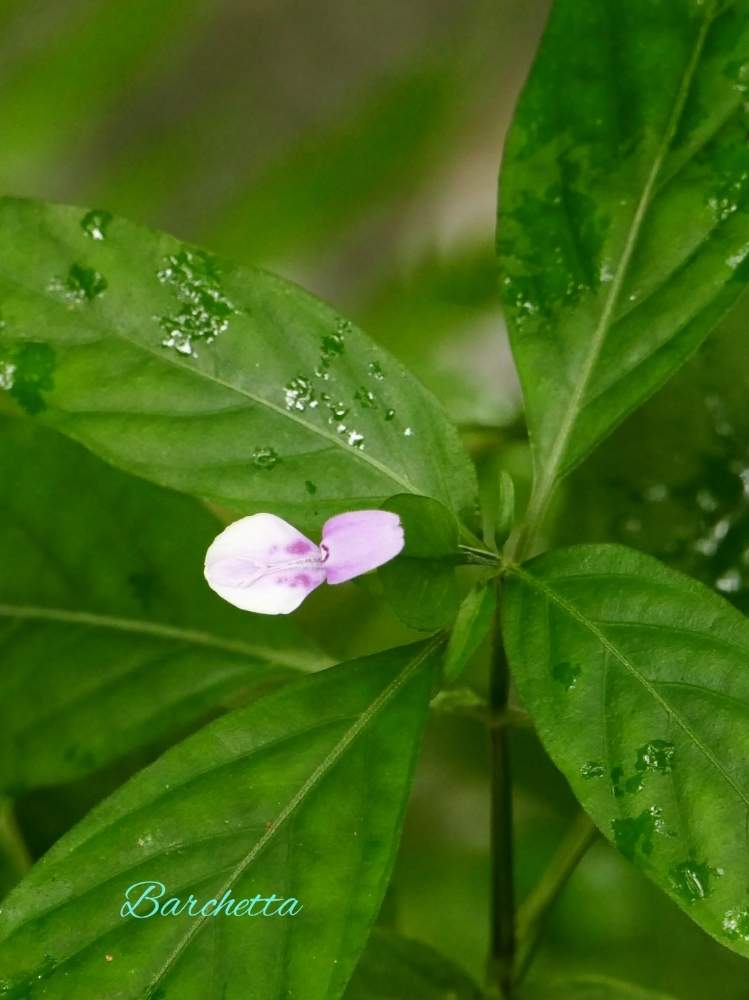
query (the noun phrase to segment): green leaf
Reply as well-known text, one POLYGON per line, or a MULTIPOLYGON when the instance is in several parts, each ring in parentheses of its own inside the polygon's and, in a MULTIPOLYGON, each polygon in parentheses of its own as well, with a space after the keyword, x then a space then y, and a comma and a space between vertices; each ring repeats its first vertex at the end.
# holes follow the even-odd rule
POLYGON ((458 678, 471 658, 485 639, 490 630, 496 608, 496 589, 494 579, 474 585, 461 604, 450 636, 443 669, 443 677, 445 684, 451 684, 458 678))
POLYGON ((425 631, 433 631, 450 623, 457 612, 459 597, 454 565, 458 554, 458 525, 453 515, 440 503, 428 498, 403 494, 392 497, 382 507, 398 514, 404 529, 405 545, 400 555, 380 568, 378 572, 383 595, 401 620, 412 628, 425 631))
POLYGON ((4 998, 24 997, 41 989, 50 997, 75 993, 86 996, 216 998, 251 997, 255 1000, 275 1000, 295 994, 308 1000, 333 1000, 343 992, 379 907, 392 866, 437 659, 434 641, 392 650, 312 675, 216 722, 173 749, 123 787, 63 838, 5 901, 0 928, 0 976, 4 998), (152 920, 122 919, 120 910, 127 887, 144 879, 163 882, 169 896, 221 899, 226 891, 236 900, 262 895, 297 899, 305 909, 295 916, 247 920, 229 916, 165 916, 152 920))
POLYGON ((575 466, 618 422, 656 390, 695 349, 746 287, 749 236, 749 146, 746 142, 745 64, 749 41, 749 3, 683 0, 658 5, 650 0, 557 0, 535 66, 520 102, 508 142, 502 171, 499 246, 513 349, 523 385, 537 477, 529 518, 533 523, 544 513, 556 480, 575 466))
POLYGON ((372 934, 345 995, 345 1000, 448 1000, 481 1000, 482 994, 478 987, 453 963, 426 945, 376 928, 372 934))
POLYGON ((715 588, 746 614, 749 610, 749 410, 746 403, 749 386, 749 355, 745 345, 749 303, 745 300, 668 385, 627 420, 612 436, 611 447, 597 451, 569 480, 555 525, 554 540, 560 544, 613 541, 634 545, 715 588))
POLYGON ((670 996, 644 988, 634 984, 596 976, 531 984, 519 993, 518 1000, 672 1000, 670 996))
POLYGON ((6 386, 20 403, 114 464, 164 485, 217 501, 241 512, 271 510, 307 530, 318 530, 324 516, 346 509, 377 506, 398 490, 434 496, 456 512, 473 515, 476 476, 453 428, 439 404, 399 364, 328 307, 291 284, 258 270, 232 265, 124 220, 21 200, 0 199, 0 308, 5 325, 0 335, 0 363, 6 386))
POLYGON ((0 550, 11 571, 0 574, 0 640, 3 662, 0 674, 0 788, 21 790, 71 779, 194 724, 244 694, 291 676, 293 669, 313 669, 327 662, 290 622, 244 614, 220 601, 207 587, 202 574, 203 554, 221 525, 196 502, 112 470, 73 443, 28 421, 0 418, 0 550))
POLYGON ((569 781, 574 792, 607 837, 707 931, 727 947, 749 957, 748 859, 745 836, 749 799, 745 761, 749 752, 749 621, 705 586, 669 569, 652 558, 623 547, 601 545, 557 550, 513 571, 507 583, 502 614, 508 657, 522 697, 552 758, 569 781))
POLYGON ((497 545, 502 545, 510 535, 515 519, 515 491, 512 477, 504 470, 500 470, 497 491, 498 495, 495 516, 495 537, 497 545))

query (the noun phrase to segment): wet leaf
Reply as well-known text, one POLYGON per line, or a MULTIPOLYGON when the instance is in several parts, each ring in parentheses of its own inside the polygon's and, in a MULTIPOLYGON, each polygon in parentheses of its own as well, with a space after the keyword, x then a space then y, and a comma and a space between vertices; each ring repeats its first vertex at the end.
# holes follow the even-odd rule
POLYGON ((81 210, 10 199, 0 200, 0 244, 4 247, 0 286, 0 362, 4 387, 10 392, 36 374, 20 371, 19 353, 32 342, 53 351, 54 365, 39 393, 38 416, 122 468, 184 492, 212 499, 242 513, 270 510, 304 530, 315 531, 329 514, 354 507, 375 507, 398 491, 434 496, 457 513, 474 516, 475 476, 458 437, 439 404, 393 359, 327 306, 289 283, 258 270, 237 266, 125 221, 113 218, 103 239, 91 238, 81 210), (89 300, 72 302, 59 285, 73 266, 95 271, 106 281, 106 290, 89 300))
POLYGON ((205 550, 220 526, 206 510, 190 499, 114 471, 68 440, 28 421, 0 418, 0 546, 7 569, 0 574, 0 643, 3 649, 0 676, 0 788, 18 791, 68 781, 140 748, 148 747, 225 708, 232 700, 327 662, 291 623, 243 614, 219 601, 208 589, 201 572, 205 550))
POLYGON ((622 546, 579 546, 546 554, 514 572, 507 584, 502 616, 509 660, 520 691, 545 746, 577 796, 607 837, 700 925, 724 945, 749 956, 749 911, 746 900, 749 871, 746 838, 749 797, 745 762, 749 748, 749 623, 737 610, 701 584, 663 566, 654 559, 622 546))
POLYGON ((133 998, 175 995, 186 998, 249 996, 261 1000, 297 995, 309 1000, 333 1000, 342 994, 377 913, 392 866, 436 661, 436 646, 431 642, 392 650, 307 677, 217 721, 172 750, 114 794, 64 837, 4 902, 0 932, 0 989, 9 1000, 35 994, 65 995, 71 972, 79 995, 133 998), (153 920, 119 916, 127 888, 144 879, 164 883, 168 895, 201 900, 274 896, 298 900, 305 909, 295 916, 160 916, 153 920))
POLYGON ((691 354, 744 289, 749 272, 749 163, 746 54, 749 44, 749 3, 685 0, 662 4, 647 0, 601 4, 594 0, 558 0, 516 115, 502 167, 499 246, 512 343, 523 386, 537 472, 533 515, 543 513, 555 481, 576 465, 618 423, 656 390, 691 354))

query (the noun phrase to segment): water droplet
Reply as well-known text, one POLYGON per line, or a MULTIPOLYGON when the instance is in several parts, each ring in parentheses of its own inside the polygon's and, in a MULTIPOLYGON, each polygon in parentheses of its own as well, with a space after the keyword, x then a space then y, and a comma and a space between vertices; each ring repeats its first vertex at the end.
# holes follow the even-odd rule
POLYGON ((580 667, 565 661, 555 664, 552 669, 552 675, 554 679, 564 687, 566 691, 572 690, 577 683, 577 679, 581 672, 580 667))
POLYGON ((396 415, 396 411, 391 408, 385 411, 384 417, 387 422, 392 421, 396 415))
POLYGON ((373 361, 368 364, 368 371, 371 376, 379 381, 383 381, 385 377, 384 372, 379 362, 373 361))
POLYGON ((722 926, 727 936, 731 939, 740 938, 749 942, 749 907, 744 906, 739 909, 733 909, 726 912, 723 919, 722 926))
POLYGON ((349 409, 343 402, 337 401, 339 402, 331 402, 327 405, 330 412, 329 422, 331 423, 341 421, 347 416, 349 409))
POLYGON ((268 447, 257 447, 253 450, 252 457, 253 465, 257 468, 264 470, 270 470, 274 468, 279 461, 279 456, 275 449, 268 447))
POLYGON ((652 771, 668 774, 672 771, 675 748, 673 743, 662 740, 652 740, 637 750, 637 757, 635 765, 636 770, 641 772, 652 771))
POLYGON ((355 401, 358 402, 361 407, 370 409, 376 406, 376 400, 374 394, 370 391, 363 387, 359 387, 354 394, 355 401))
POLYGON ((196 357, 195 342, 210 344, 222 333, 228 329, 230 317, 238 311, 224 293, 221 284, 218 262, 203 251, 183 250, 166 257, 164 267, 156 273, 159 281, 172 287, 182 307, 176 315, 159 317, 158 322, 165 335, 161 342, 164 347, 172 348, 182 355, 196 357))
POLYGON ((662 810, 653 804, 636 817, 620 818, 612 820, 612 830, 616 847, 622 854, 630 860, 634 860, 638 854, 648 856, 652 853, 654 844, 654 834, 663 833, 662 810))
POLYGON ((351 430, 348 434, 347 440, 350 445, 360 450, 364 448, 364 436, 356 430, 351 430))
POLYGON ((605 767, 602 763, 593 761, 588 761, 580 767, 580 776, 587 780, 601 777, 605 775, 605 767))
POLYGON ((46 409, 46 404, 43 394, 54 389, 54 373, 56 362, 54 350, 46 343, 26 342, 19 345, 11 352, 4 355, 0 354, 0 389, 7 391, 29 414, 34 415, 46 409))
POLYGON ((93 269, 75 263, 71 266, 66 278, 55 277, 50 283, 49 291, 57 295, 72 306, 92 301, 103 293, 107 287, 107 281, 100 273, 93 269))
POLYGON ((415 432, 413 430, 410 426, 405 428, 403 432, 403 436, 408 437, 413 437, 415 432))
POLYGON ((111 213, 103 210, 92 210, 83 217, 80 223, 81 227, 88 237, 96 241, 103 241, 106 237, 108 228, 111 222, 113 217, 111 213))
POLYGON ((669 880, 673 889, 690 904, 707 897, 714 891, 710 881, 715 877, 723 874, 722 870, 712 868, 702 862, 686 861, 672 867, 669 872, 669 880))
POLYGON ((285 401, 288 409, 295 409, 303 412, 310 406, 316 405, 315 394, 309 379, 302 375, 298 375, 290 380, 285 387, 285 401))
POLYGON ((613 794, 615 798, 621 798, 627 794, 634 794, 642 790, 643 784, 643 778, 642 774, 636 773, 624 781, 624 768, 619 765, 612 768, 610 774, 611 786, 613 794))
POLYGON ((317 491, 316 485, 308 479, 305 483, 305 488, 307 493, 311 496, 315 495, 317 491))

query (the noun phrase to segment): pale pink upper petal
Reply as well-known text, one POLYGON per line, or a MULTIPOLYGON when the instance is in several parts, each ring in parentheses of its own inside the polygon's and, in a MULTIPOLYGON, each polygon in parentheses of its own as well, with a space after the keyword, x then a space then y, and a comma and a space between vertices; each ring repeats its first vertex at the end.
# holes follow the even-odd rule
POLYGON ((379 510, 363 510, 337 515, 329 519, 323 526, 321 549, 323 554, 327 582, 331 584, 342 583, 378 567, 395 557, 404 547, 404 532, 398 515, 391 512, 379 510))
POLYGON ((295 610, 309 593, 326 579, 319 547, 286 521, 272 514, 260 513, 243 518, 230 525, 220 533, 208 549, 205 561, 205 577, 212 589, 231 604, 244 610, 267 614, 287 614, 295 610))

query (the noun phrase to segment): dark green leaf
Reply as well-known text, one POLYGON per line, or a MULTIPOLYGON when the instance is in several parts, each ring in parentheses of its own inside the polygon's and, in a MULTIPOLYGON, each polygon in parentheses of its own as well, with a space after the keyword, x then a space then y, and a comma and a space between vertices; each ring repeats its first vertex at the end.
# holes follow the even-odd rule
POLYGON ((491 627, 496 607, 496 590, 495 581, 490 580, 475 585, 461 603, 448 644, 443 671, 444 683, 451 684, 458 678, 469 661, 486 637, 491 627))
POLYGON ((623 982, 603 977, 593 976, 532 984, 519 993, 518 1000, 673 1000, 668 995, 643 988, 635 984, 623 982))
POLYGON ((372 934, 354 975, 345 994, 345 1000, 481 1000, 482 994, 476 985, 453 963, 424 944, 376 928, 372 934))
POLYGON ((749 391, 749 356, 746 333, 749 315, 746 300, 667 386, 620 427, 613 435, 610 448, 600 449, 570 477, 553 536, 560 543, 615 541, 634 545, 714 587, 744 612, 749 612, 749 391))
POLYGON ((71 779, 137 748, 148 746, 217 710, 243 693, 288 677, 292 668, 312 669, 326 662, 290 622, 245 614, 221 602, 206 586, 202 574, 203 554, 221 525, 198 503, 114 471, 71 442, 28 421, 0 418, 0 547, 7 570, 0 574, 0 641, 3 650, 0 677, 0 787, 19 790, 71 779))
POLYGON ((321 302, 277 277, 226 263, 123 220, 20 200, 0 200, 0 308, 5 327, 0 332, 0 371, 3 383, 20 404, 126 470, 188 493, 211 498, 243 513, 269 509, 312 532, 330 512, 377 505, 399 490, 435 496, 457 513, 473 515, 476 478, 456 434, 438 403, 394 360, 321 302))
POLYGON ((458 554, 458 525, 454 517, 441 503, 427 498, 403 494, 391 498, 382 507, 398 514, 404 527, 405 547, 398 557, 380 568, 378 572, 383 594, 401 620, 411 628, 427 631, 439 629, 452 621, 457 611, 459 597, 455 571, 455 561, 458 554))
POLYGON ((392 865, 437 659, 434 641, 396 649, 312 675, 214 723, 169 752, 107 800, 59 842, 4 903, 0 933, 0 991, 8 1000, 32 995, 65 996, 72 976, 78 996, 127 998, 160 997, 272 1000, 294 995, 310 1000, 333 1000, 342 994, 381 902, 392 865), (151 920, 122 919, 120 910, 127 887, 144 879, 163 882, 169 896, 221 899, 226 891, 235 899, 272 895, 297 899, 305 909, 294 917, 166 916, 151 920))
POLYGON ((550 553, 513 572, 507 583, 502 616, 509 663, 544 745, 595 822, 624 855, 638 865, 700 925, 723 944, 749 956, 749 856, 745 847, 749 796, 745 762, 749 753, 749 622, 728 603, 702 585, 671 570, 650 557, 619 546, 582 546, 550 553))
POLYGON ((499 245, 514 350, 523 385, 538 475, 530 519, 543 514, 555 481, 578 463, 624 416, 652 394, 695 349, 746 286, 749 239, 749 147, 747 143, 746 54, 749 49, 749 3, 688 0, 657 3, 652 0, 557 0, 534 68, 519 105, 503 163, 499 245))

